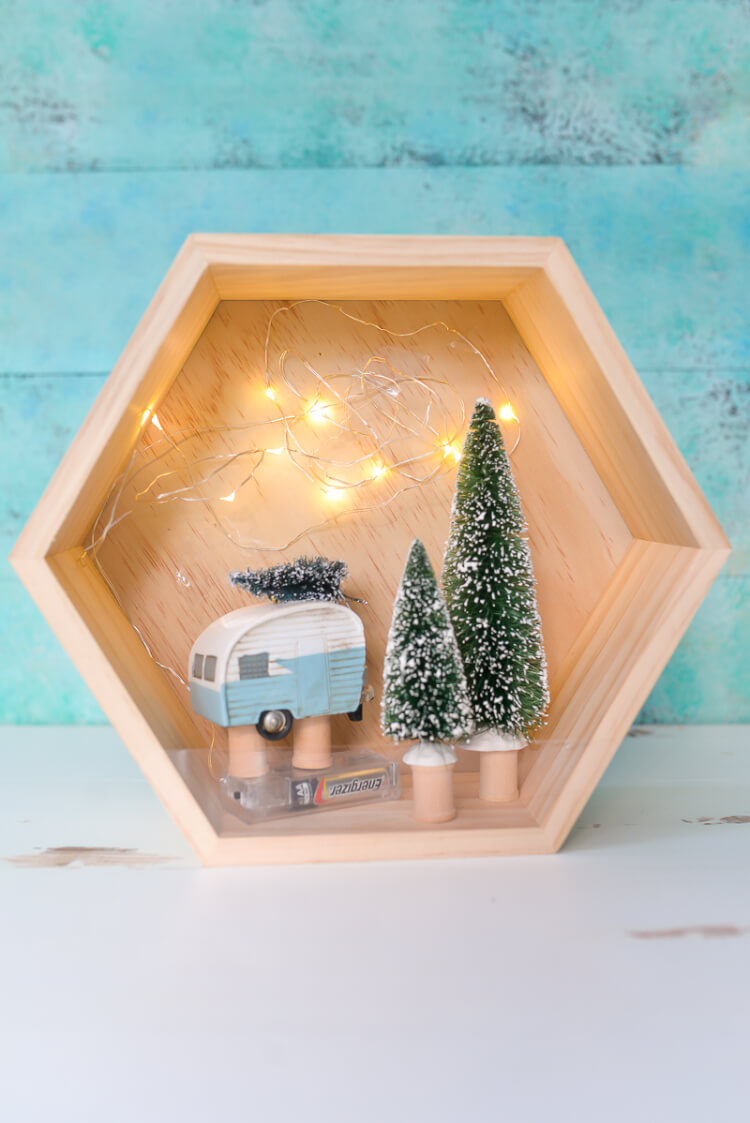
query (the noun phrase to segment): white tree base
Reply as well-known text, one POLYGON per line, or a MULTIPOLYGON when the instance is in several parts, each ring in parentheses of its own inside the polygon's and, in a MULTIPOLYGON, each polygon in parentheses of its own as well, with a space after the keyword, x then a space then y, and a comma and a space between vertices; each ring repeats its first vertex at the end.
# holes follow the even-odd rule
POLYGON ((523 737, 511 735, 495 730, 484 730, 458 742, 460 748, 478 752, 508 752, 517 751, 525 747, 528 742, 523 737))
POLYGON ((411 767, 440 767, 456 763, 457 756, 452 745, 435 742, 421 741, 411 747, 403 757, 403 761, 411 767))

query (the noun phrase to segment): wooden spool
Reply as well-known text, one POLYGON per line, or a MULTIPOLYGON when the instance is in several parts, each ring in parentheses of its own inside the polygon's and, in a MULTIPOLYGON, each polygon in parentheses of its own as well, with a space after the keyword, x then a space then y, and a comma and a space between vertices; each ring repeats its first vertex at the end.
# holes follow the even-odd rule
POLYGON ((456 814, 453 786, 453 773, 455 765, 448 764, 440 766, 422 767, 412 766, 413 790, 413 807, 415 820, 424 823, 442 823, 452 820, 456 814))
POLYGON ((306 770, 317 770, 329 768, 332 763, 331 738, 331 718, 327 715, 320 715, 296 720, 293 728, 294 746, 292 761, 294 767, 306 770))
POLYGON ((240 778, 251 778, 264 775, 268 771, 267 748, 267 743, 255 726, 251 725, 229 727, 228 732, 228 757, 227 770, 229 775, 240 778))
POLYGON ((482 752, 479 761, 479 797, 487 802, 508 803, 518 798, 518 762, 519 752, 515 751, 482 752))

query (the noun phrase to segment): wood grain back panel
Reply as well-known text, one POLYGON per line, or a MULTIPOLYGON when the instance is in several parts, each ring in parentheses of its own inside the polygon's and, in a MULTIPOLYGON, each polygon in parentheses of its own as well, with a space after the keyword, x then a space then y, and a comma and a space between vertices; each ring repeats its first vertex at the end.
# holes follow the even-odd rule
MULTIPOLYGON (((443 474, 425 485, 404 491, 393 473, 331 501, 285 457, 267 453, 253 481, 242 484, 257 457, 248 456, 249 447, 278 448, 284 441, 278 408, 300 409, 295 397, 282 389, 273 403, 265 395, 264 343, 269 316, 285 302, 245 300, 220 303, 158 410, 163 433, 147 423, 132 467, 139 473, 120 495, 117 515, 132 511, 109 531, 98 553, 99 564, 132 622, 137 625, 158 661, 185 676, 188 650, 197 635, 216 616, 247 603, 247 596, 228 585, 227 572, 311 553, 344 558, 351 570, 345 591, 368 602, 354 605, 365 626, 371 680, 380 699, 380 673, 393 599, 411 539, 421 537, 439 573, 456 473, 435 440, 435 467, 443 474), (334 514, 335 521, 305 534, 293 547, 268 553, 242 544, 259 538, 275 547, 334 514), (183 498, 158 503, 156 495, 185 487, 183 498), (221 471, 199 487, 199 481, 221 463, 221 471), (352 514, 354 508, 377 506, 388 496, 388 505, 352 514), (237 491, 232 504, 220 498, 237 491)), ((497 381, 462 339, 439 328, 400 340, 355 323, 323 304, 307 303, 277 318, 269 352, 273 369, 281 347, 298 350, 320 373, 335 374, 355 368, 374 353, 415 379, 435 377, 448 383, 449 417, 434 427, 454 439, 459 399, 468 420, 475 398, 487 395, 497 408, 509 398, 522 422, 522 437, 512 459, 528 522, 553 690, 556 676, 632 539, 601 480, 500 301, 405 301, 340 301, 346 312, 404 333, 436 320, 461 331, 488 359, 497 381)), ((379 734, 377 700, 368 706, 361 726, 336 717, 333 742, 343 745, 366 744, 400 756, 379 734)), ((288 365, 302 392, 311 382, 297 358, 288 365)), ((187 689, 167 673, 172 689, 189 710, 187 689)), ((321 456, 334 436, 319 428, 321 456)), ((512 422, 504 428, 509 446, 516 438, 512 422)), ((473 753, 461 765, 475 767, 473 753)))

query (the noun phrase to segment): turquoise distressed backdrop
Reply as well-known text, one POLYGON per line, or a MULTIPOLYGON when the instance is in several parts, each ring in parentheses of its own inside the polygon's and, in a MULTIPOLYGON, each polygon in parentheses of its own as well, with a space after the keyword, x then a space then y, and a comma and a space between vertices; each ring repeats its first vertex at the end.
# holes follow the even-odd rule
MULTIPOLYGON (((323 0, 109 0, 0 0, 0 537, 6 554, 184 237, 190 230, 554 234, 564 236, 734 544, 734 553, 642 713, 643 720, 677 722, 750 721, 750 316, 749 311, 750 11, 744 0, 323 0)), ((0 573, 0 721, 98 722, 101 713, 4 561, 0 573)))

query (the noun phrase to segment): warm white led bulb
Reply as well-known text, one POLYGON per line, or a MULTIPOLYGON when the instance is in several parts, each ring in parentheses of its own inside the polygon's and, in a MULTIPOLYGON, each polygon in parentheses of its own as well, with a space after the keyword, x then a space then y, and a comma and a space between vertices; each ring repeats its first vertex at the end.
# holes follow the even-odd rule
POLYGON ((232 492, 225 496, 221 497, 221 501, 228 502, 233 502, 236 497, 236 491, 232 491, 232 492))
POLYGON ((510 402, 506 402, 499 411, 499 415, 500 419, 505 421, 518 420, 513 410, 513 408, 510 402))
POLYGON ((324 403, 315 403, 308 409, 308 417, 315 421, 329 421, 330 419, 328 412, 330 407, 324 403))

